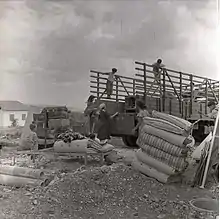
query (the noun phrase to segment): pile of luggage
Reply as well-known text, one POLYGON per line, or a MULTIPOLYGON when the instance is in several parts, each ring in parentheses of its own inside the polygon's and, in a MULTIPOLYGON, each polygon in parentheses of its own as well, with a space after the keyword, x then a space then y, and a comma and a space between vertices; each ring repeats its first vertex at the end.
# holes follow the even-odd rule
POLYGON ((189 162, 188 162, 194 147, 195 142, 194 138, 190 134, 193 127, 191 123, 187 121, 174 116, 154 111, 152 113, 152 118, 146 116, 140 129, 139 136, 137 142, 141 149, 138 150, 136 154, 136 159, 132 164, 135 169, 139 171, 164 183, 168 182, 171 176, 182 174, 188 166, 189 162))

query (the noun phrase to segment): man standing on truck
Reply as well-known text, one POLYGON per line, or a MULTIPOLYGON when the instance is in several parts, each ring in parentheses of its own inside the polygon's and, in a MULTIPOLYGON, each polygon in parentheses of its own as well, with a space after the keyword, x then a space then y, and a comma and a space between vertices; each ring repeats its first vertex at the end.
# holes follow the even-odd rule
POLYGON ((112 68, 112 71, 109 73, 105 73, 103 74, 108 75, 106 86, 107 98, 108 98, 110 99, 113 92, 113 85, 116 75, 115 77, 115 72, 116 74, 117 70, 116 68, 112 68))
POLYGON ((163 66, 164 68, 165 66, 166 65, 162 64, 162 59, 158 59, 156 63, 152 64, 154 74, 156 82, 159 84, 160 82, 160 78, 163 66))

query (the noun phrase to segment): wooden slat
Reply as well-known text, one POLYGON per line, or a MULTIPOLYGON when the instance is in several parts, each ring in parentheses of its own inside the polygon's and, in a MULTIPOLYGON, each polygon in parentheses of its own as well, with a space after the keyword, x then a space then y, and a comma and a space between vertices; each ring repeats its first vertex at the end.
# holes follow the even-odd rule
MULTIPOLYGON (((147 79, 155 79, 155 77, 147 76, 147 79)), ((179 84, 179 81, 173 81, 174 84, 179 84)), ((186 83, 182 83, 182 85, 188 86, 190 85, 186 83)), ((136 76, 143 77, 142 75, 138 74, 136 74, 136 76)), ((146 83, 149 83, 151 81, 147 80, 146 79, 146 83)), ((135 80, 138 81, 142 81, 144 80, 138 79, 135 80)), ((167 78, 165 81, 170 83, 170 82, 167 78)))
MULTIPOLYGON (((101 93, 107 88, 101 87, 99 87, 100 91, 99 93, 101 93)), ((120 90, 118 89, 118 92, 125 93, 127 94, 126 91, 122 90, 120 90)), ((94 86, 90 85, 90 89, 91 88, 97 89, 97 86, 94 86)), ((113 92, 114 90, 116 93, 117 89, 113 88, 113 92)), ((127 96, 129 95, 125 95, 123 96, 127 96)))
MULTIPOLYGON (((107 75, 105 73, 93 70, 90 70, 91 73, 97 73, 95 74, 99 73, 101 75, 107 75)), ((127 79, 130 80, 134 80, 132 79, 134 78, 125 76, 117 75, 118 76, 121 78, 127 79)))
MULTIPOLYGON (((90 93, 97 94, 97 92, 95 91, 90 91, 92 92, 90 93)), ((118 98, 119 102, 120 100, 123 101, 125 100, 121 98, 120 98, 118 98)), ((101 98, 104 99, 109 100, 109 99, 105 97, 101 98)), ((112 97, 110 100, 116 100, 116 98, 113 99, 112 97)), ((111 95, 115 97, 117 95, 113 94, 111 95)), ((120 95, 118 96, 125 97, 124 95, 120 95)))
MULTIPOLYGON (((132 81, 128 82, 130 81, 123 81, 123 83, 133 85, 133 78, 132 81)), ((107 76, 106 78, 102 77, 99 77, 99 80, 102 79, 100 80, 107 81, 107 76)), ((94 75, 90 75, 91 79, 92 78, 98 79, 98 77, 94 75)), ((121 78, 121 77, 120 76, 120 78, 121 78)), ((103 81, 103 83, 104 83, 104 82, 103 81)))
MULTIPOLYGON (((114 82, 113 87, 117 87, 117 86, 121 88, 122 88, 124 87, 120 84, 117 85, 117 83, 115 83, 114 82)), ((103 88, 105 86, 106 88, 106 83, 102 82, 99 82, 100 85, 104 85, 103 88)), ((97 84, 97 81, 90 81, 91 84, 97 84)), ((129 89, 133 90, 133 87, 129 86, 126 86, 127 89, 129 89)))
MULTIPOLYGON (((182 76, 190 76, 193 74, 189 73, 185 73, 187 72, 178 71, 166 68, 162 68, 169 72, 176 73, 176 74, 180 74, 180 72, 182 73, 182 76)), ((142 65, 143 67, 144 64, 149 67, 152 68, 152 65, 147 64, 143 62, 135 61, 135 64, 142 65)), ((199 75, 195 75, 193 76, 200 79, 204 79, 202 80, 206 79, 206 77, 198 76, 199 75)), ((214 80, 213 78, 212 80, 214 80)))

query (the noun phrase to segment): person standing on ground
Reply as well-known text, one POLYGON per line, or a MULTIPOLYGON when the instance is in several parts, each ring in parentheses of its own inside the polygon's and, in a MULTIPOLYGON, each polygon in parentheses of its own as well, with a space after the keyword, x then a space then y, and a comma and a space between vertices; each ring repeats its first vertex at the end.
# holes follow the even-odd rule
MULTIPOLYGON (((36 132, 36 125, 32 124, 30 124, 30 127, 29 125, 31 131, 28 137, 28 141, 30 142, 30 149, 33 153, 34 152, 38 151, 38 138, 36 132)), ((34 154, 32 155, 31 156, 31 161, 32 159, 35 164, 35 161, 36 155, 34 154)))
POLYGON ((97 109, 96 107, 95 109, 95 97, 94 95, 90 95, 87 101, 87 106, 85 110, 84 109, 84 114, 86 117, 86 126, 87 130, 86 131, 88 135, 92 133, 94 131, 93 128, 95 121, 95 113, 97 109))
POLYGON ((113 85, 116 75, 115 77, 115 72, 116 74, 117 70, 116 68, 112 68, 112 71, 109 73, 104 73, 104 74, 108 75, 107 81, 106 85, 107 97, 108 98, 110 99, 113 92, 113 85))
POLYGON ((213 119, 216 119, 217 118, 218 110, 219 107, 218 104, 217 105, 214 101, 210 101, 208 104, 208 106, 210 110, 210 112, 207 116, 213 119))
POLYGON ((138 112, 137 117, 138 122, 134 129, 132 131, 134 135, 138 135, 138 133, 142 125, 142 124, 144 117, 149 117, 150 115, 150 114, 147 110, 147 108, 144 102, 139 100, 136 102, 137 112, 138 112))
POLYGON ((97 137, 100 141, 106 141, 110 139, 111 131, 110 121, 118 115, 118 113, 113 114, 115 115, 110 116, 107 112, 106 106, 103 102, 102 104, 100 104, 99 108, 100 112, 99 110, 98 122, 97 137))
POLYGON ((152 64, 154 75, 155 79, 157 83, 160 83, 160 77, 161 79, 160 75, 161 77, 162 68, 166 66, 163 64, 162 63, 162 59, 158 59, 156 63, 152 64))

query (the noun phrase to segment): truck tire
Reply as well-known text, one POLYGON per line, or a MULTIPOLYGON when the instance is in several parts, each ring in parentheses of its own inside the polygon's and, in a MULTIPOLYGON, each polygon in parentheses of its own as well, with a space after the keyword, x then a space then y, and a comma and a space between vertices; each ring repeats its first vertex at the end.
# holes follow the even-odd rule
POLYGON ((123 136, 122 139, 125 145, 126 145, 130 147, 137 147, 136 140, 137 142, 137 137, 136 136, 128 135, 127 136, 123 136))

